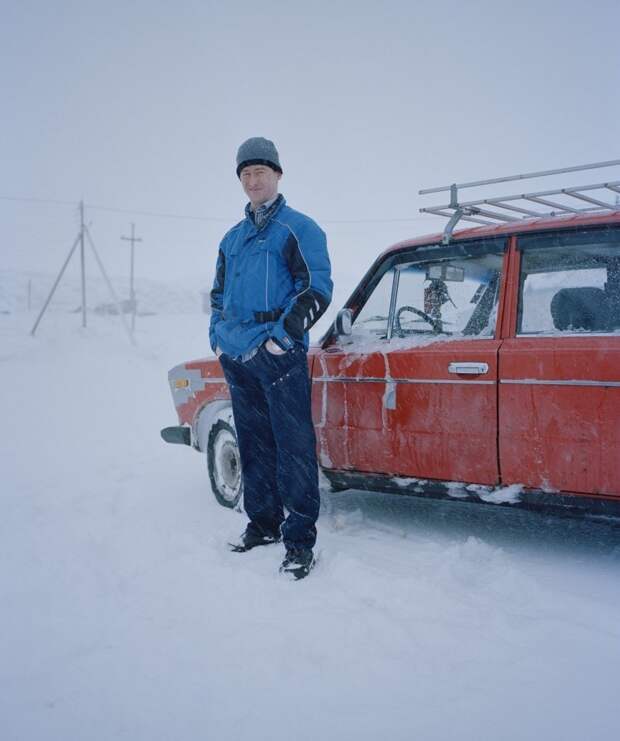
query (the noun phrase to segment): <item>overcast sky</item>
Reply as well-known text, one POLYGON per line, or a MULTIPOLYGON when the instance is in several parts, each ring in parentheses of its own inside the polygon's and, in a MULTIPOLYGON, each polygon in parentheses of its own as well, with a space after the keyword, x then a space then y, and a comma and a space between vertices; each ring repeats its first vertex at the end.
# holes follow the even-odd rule
POLYGON ((0 88, 3 100, 0 147, 0 247, 3 267, 54 272, 59 268, 77 233, 76 206, 6 200, 13 197, 51 199, 120 209, 192 216, 203 219, 174 219, 88 208, 92 235, 112 274, 127 272, 127 244, 119 240, 133 220, 143 241, 138 250, 138 275, 185 281, 192 287, 210 281, 220 237, 241 215, 245 200, 235 173, 235 151, 242 140, 258 134, 275 140, 285 173, 280 188, 291 205, 314 217, 327 230, 334 266, 343 283, 356 282, 375 254, 397 240, 437 230, 437 222, 418 214, 421 187, 620 158, 620 3, 616 0, 511 1, 373 2, 339 0, 235 2, 132 0, 2 3, 0 88), (336 221, 383 220, 357 224, 336 221))

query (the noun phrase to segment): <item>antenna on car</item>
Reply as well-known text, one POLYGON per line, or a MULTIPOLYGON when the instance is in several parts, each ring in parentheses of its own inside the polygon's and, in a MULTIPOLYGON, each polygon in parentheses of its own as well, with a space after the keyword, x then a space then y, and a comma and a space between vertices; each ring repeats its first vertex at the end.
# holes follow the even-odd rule
POLYGON ((620 166, 620 159, 609 161, 470 182, 420 190, 418 195, 425 195, 443 192, 450 192, 450 202, 442 205, 420 208, 420 212, 443 216, 449 219, 443 233, 443 243, 448 244, 457 223, 462 220, 484 225, 493 225, 519 221, 523 219, 556 216, 562 214, 589 214, 599 212, 620 210, 617 195, 614 203, 604 200, 609 191, 620 195, 620 180, 495 197, 482 198, 459 203, 459 191, 468 188, 480 187, 518 180, 523 180, 616 166, 620 166), (551 208, 551 211, 542 211, 531 208, 532 203, 551 208), (604 191, 595 197, 590 193, 593 191, 604 191), (560 196, 560 201, 548 198, 560 196), (588 204, 578 206, 575 201, 588 204))

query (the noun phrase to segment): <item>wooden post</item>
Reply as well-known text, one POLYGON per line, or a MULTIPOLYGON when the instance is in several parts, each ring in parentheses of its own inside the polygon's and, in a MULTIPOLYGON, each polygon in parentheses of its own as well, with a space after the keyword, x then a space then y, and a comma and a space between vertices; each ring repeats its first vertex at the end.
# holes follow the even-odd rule
POLYGON ((121 239, 131 243, 130 258, 130 302, 132 309, 132 314, 131 333, 133 337, 135 330, 136 306, 136 302, 134 286, 134 274, 135 252, 135 243, 143 240, 135 236, 135 225, 132 221, 131 226, 131 236, 129 237, 121 236, 121 239))
POLYGON ((85 329, 87 325, 86 310, 86 290, 85 267, 84 221, 84 205, 83 200, 80 203, 80 249, 81 271, 81 282, 82 304, 82 325, 85 329))

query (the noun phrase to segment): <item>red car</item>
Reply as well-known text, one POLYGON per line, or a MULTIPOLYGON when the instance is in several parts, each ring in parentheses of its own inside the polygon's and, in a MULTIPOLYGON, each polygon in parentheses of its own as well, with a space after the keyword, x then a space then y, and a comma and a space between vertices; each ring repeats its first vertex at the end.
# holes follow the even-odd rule
MULTIPOLYGON (((552 202, 558 215, 533 216, 537 211, 513 205, 518 197, 549 205, 548 195, 532 194, 458 204, 454 185, 450 205, 427 210, 453 217, 444 234, 410 240, 391 247, 377 258, 318 347, 311 347, 308 358, 313 384, 313 410, 320 466, 334 489, 355 488, 529 506, 556 506, 566 510, 620 513, 620 212, 617 205, 593 197, 586 188, 562 191, 564 198, 552 202), (492 223, 452 234, 453 224, 460 218, 492 223), (567 206, 567 198, 594 202, 584 209, 567 206), (506 210, 525 212, 518 217, 504 215, 506 210)), ((220 503, 234 507, 241 495, 240 466, 227 387, 217 358, 186 362, 170 370, 169 379, 180 426, 161 431, 166 440, 190 444, 206 455, 212 488, 220 503)), ((620 183, 604 183, 601 187, 620 193, 620 183)))

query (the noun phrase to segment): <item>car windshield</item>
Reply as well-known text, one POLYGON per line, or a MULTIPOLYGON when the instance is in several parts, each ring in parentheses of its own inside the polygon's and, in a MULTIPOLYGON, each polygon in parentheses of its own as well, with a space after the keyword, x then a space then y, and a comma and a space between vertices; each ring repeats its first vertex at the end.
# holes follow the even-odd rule
POLYGON ((494 332, 502 262, 502 254, 485 254, 447 259, 398 263, 384 273, 355 319, 353 327, 353 339, 365 339, 413 338, 419 336, 445 337, 449 336, 474 337, 492 336, 494 332))

